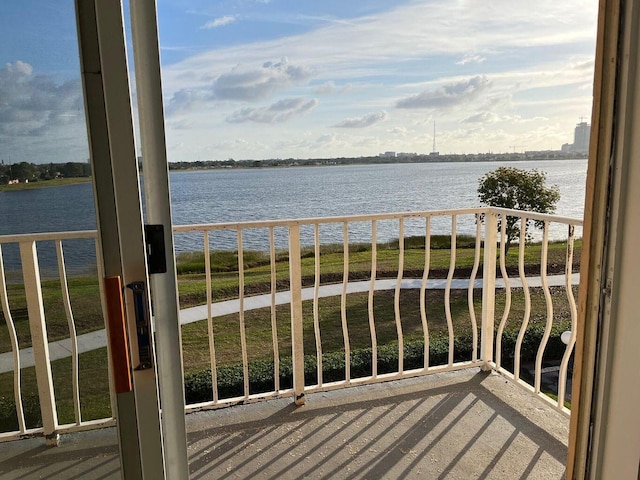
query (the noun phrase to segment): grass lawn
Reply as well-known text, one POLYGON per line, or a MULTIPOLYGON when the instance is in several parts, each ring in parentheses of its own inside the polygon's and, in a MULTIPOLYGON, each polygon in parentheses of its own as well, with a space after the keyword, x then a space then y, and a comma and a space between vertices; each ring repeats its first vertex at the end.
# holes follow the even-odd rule
MULTIPOLYGON (((273 346, 270 308, 245 312, 245 325, 249 360, 273 359, 273 346)), ((191 372, 210 367, 208 327, 206 320, 182 326, 185 372, 191 372)), ((319 298, 319 312, 320 336, 323 353, 343 351, 344 347, 341 318, 341 297, 319 298)), ((213 319, 216 359, 219 364, 237 363, 241 357, 239 314, 234 314, 213 319)), ((347 320, 350 346, 351 350, 371 347, 371 337, 368 314, 368 293, 356 293, 347 296, 347 320)), ((375 333, 378 346, 398 342, 395 319, 393 291, 379 291, 374 296, 375 333)), ((423 334, 419 303, 419 290, 401 290, 400 301, 400 315, 404 341, 423 338, 423 334)), ((426 293, 426 311, 429 332, 432 342, 449 334, 444 307, 444 291, 433 290, 426 293)), ((455 336, 470 334, 472 329, 466 290, 453 290, 451 294, 450 302, 455 336)), ((278 348, 280 356, 291 356, 290 305, 279 305, 276 311, 276 320, 278 336, 278 348)), ((307 301, 303 303, 304 354, 316 354, 316 340, 313 321, 313 302, 307 301)), ((569 303, 563 288, 552 288, 551 293, 554 309, 554 323, 570 321, 569 303)), ((519 329, 524 315, 525 306, 523 293, 514 290, 506 330, 519 329)), ((544 324, 546 320, 546 303, 542 289, 531 289, 531 325, 544 324)), ((504 310, 505 293, 499 291, 496 297, 496 330, 504 310)), ((477 290, 474 300, 474 310, 478 328, 481 320, 481 292, 477 290)))
MULTIPOLYGON (((97 277, 71 277, 69 281, 69 291, 75 324, 76 332, 80 334, 104 328, 97 277)), ((206 304, 206 281, 204 271, 204 260, 202 252, 178 256, 178 285, 181 309, 206 304)), ((212 281, 214 302, 238 297, 237 255, 233 252, 215 251, 212 255, 212 281)), ((48 335, 50 342, 69 337, 69 330, 63 304, 59 280, 42 281, 42 293, 46 315, 48 335)), ((245 251, 245 295, 270 293, 271 284, 269 258, 267 253, 245 251)), ((31 345, 24 289, 20 284, 11 284, 6 288, 20 347, 25 348, 31 345)), ((321 253, 321 284, 343 282, 343 257, 340 246, 326 246, 321 253)), ((349 262, 349 277, 350 281, 371 279, 371 247, 357 246, 350 249, 349 262)), ((424 245, 422 239, 407 239, 410 243, 405 251, 403 278, 421 278, 424 265, 424 249, 415 245, 424 245)), ((382 244, 378 246, 377 261, 377 278, 396 278, 399 251, 396 244, 382 244)), ((445 278, 448 273, 450 258, 448 244, 444 243, 441 248, 431 250, 429 278, 445 278)), ((548 257, 549 273, 562 273, 564 269, 566 243, 550 243, 548 257)), ((474 259, 474 250, 470 248, 458 248, 456 252, 456 266, 455 277, 468 278, 474 259)), ((540 244, 531 244, 525 248, 525 260, 528 274, 534 275, 539 274, 540 244)), ((288 290, 289 269, 288 258, 284 253, 280 253, 276 265, 278 291, 288 290)), ((307 249, 303 252, 302 273, 304 286, 313 286, 315 261, 312 250, 307 249)), ((0 353, 10 351, 11 347, 8 330, 4 325, 4 317, 0 312, 0 353)), ((510 276, 517 276, 518 248, 511 248, 506 258, 510 276)), ((579 271, 580 242, 578 240, 574 257, 574 271, 579 271)), ((459 246, 474 246, 474 241, 458 241, 459 246)), ((482 276, 482 256, 478 276, 482 276)))
MULTIPOLYGON (((80 384, 83 419, 99 418, 110 415, 106 353, 105 348, 80 355, 80 384)), ((69 278, 69 289, 77 334, 104 328, 97 277, 69 278)), ((204 304, 206 300, 203 254, 194 253, 178 257, 178 283, 181 308, 204 304)), ((249 360, 273 360, 273 350, 270 308, 245 312, 247 348, 249 360)), ((344 351, 340 296, 319 300, 320 337, 323 353, 344 351)), ((209 367, 209 341, 206 321, 182 326, 185 373, 195 372, 209 367)), ((213 301, 238 298, 237 253, 214 251, 212 255, 213 301)), ((238 363, 241 359, 239 314, 214 319, 214 339, 218 365, 238 363)), ((368 293, 350 294, 347 299, 347 320, 350 346, 352 350, 371 347, 368 312, 368 293)), ((42 281, 42 291, 49 341, 68 338, 69 332, 58 280, 42 281)), ((379 291, 374 294, 376 340, 379 346, 398 342, 393 291, 379 291)), ((251 295, 271 292, 269 254, 245 251, 245 295, 251 295)), ((60 424, 74 422, 71 395, 71 360, 67 358, 52 363, 60 424)), ((419 290, 401 290, 400 315, 404 341, 423 337, 419 305, 419 290)), ((30 335, 23 285, 9 284, 8 289, 9 302, 21 349, 30 346, 30 335)), ((444 291, 432 290, 425 294, 430 338, 432 343, 448 335, 444 304, 444 291)), ((323 246, 321 253, 321 283, 342 282, 344 263, 341 246, 323 246)), ((471 333, 471 323, 466 290, 453 290, 451 294, 451 310, 456 336, 471 333)), ((424 239, 407 239, 404 262, 404 278, 421 278, 425 260, 424 239)), ((371 246, 351 245, 349 257, 349 280, 370 279, 371 246)), ((449 269, 450 253, 447 237, 433 238, 429 278, 446 278, 449 269)), ((394 278, 398 275, 398 242, 378 245, 377 262, 377 278, 394 278)), ((291 355, 289 304, 277 307, 277 332, 279 355, 282 359, 291 355)), ((474 259, 474 239, 461 238, 456 253, 455 277, 468 278, 474 259)), ((0 374, 0 419, 5 418, 5 425, 17 425, 14 414, 2 407, 13 398, 13 374, 0 374)), ((23 399, 27 413, 38 410, 34 368, 22 369, 23 399)), ((317 352, 313 320, 313 302, 303 302, 304 350, 307 355, 317 352)), ((549 247, 548 273, 563 273, 567 245, 553 242, 549 247)), ((552 290, 555 322, 566 322, 570 317, 566 293, 560 288, 552 290)), ((523 293, 514 291, 507 330, 519 330, 524 312, 523 293)), ((532 289, 532 324, 544 322, 546 315, 546 303, 541 289, 532 289)), ((276 266, 278 291, 288 290, 289 267, 286 253, 279 251, 276 266)), ((313 249, 304 249, 302 263, 303 285, 313 286, 315 262, 313 249)), ((539 274, 541 246, 533 244, 526 247, 525 259, 528 275, 539 274)), ((0 353, 11 351, 8 329, 0 317, 0 353)), ((517 276, 518 248, 512 247, 507 256, 509 276, 517 276)), ((501 319, 505 293, 499 291, 496 300, 496 323, 501 319)), ((479 325, 481 290, 476 290, 474 300, 474 310, 479 325)), ((580 244, 577 240, 573 271, 578 271, 580 244)), ((477 275, 482 276, 482 264, 477 275)))
POLYGON ((4 185, 0 186, 0 191, 8 191, 6 192, 41 188, 61 186, 83 183, 91 181, 91 177, 74 177, 72 178, 63 178, 47 180, 43 180, 35 182, 14 184, 10 185, 4 185))

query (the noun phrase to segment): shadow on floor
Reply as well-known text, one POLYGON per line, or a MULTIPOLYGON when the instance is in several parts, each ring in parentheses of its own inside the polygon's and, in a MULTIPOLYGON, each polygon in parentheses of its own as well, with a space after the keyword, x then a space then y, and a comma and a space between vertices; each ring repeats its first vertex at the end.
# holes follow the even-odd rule
POLYGON ((562 424, 553 426, 552 430, 566 430, 567 419, 531 396, 498 376, 475 372, 471 374, 444 374, 434 377, 312 395, 305 406, 297 409, 286 403, 256 412, 253 405, 232 409, 215 419, 211 417, 212 426, 189 434, 190 470, 193 479, 214 478, 345 478, 562 478, 567 448, 560 435, 549 433, 548 426, 537 417, 543 412, 548 422, 562 424), (509 404, 497 391, 505 390, 509 404))
MULTIPOLYGON (((288 398, 187 415, 189 465, 192 479, 260 478, 265 479, 310 478, 409 478, 486 479, 563 478, 569 420, 543 402, 498 375, 484 373, 475 369, 307 395, 307 404, 296 409, 288 398)), ((116 433, 112 428, 63 436, 59 448, 46 448, 40 438, 0 444, 0 478, 95 479, 121 478, 116 433)))

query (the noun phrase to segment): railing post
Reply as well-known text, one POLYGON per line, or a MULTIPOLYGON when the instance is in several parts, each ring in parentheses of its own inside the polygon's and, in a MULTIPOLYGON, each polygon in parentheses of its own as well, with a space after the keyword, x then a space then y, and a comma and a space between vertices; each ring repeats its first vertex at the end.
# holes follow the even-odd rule
POLYGON ((301 258, 300 243, 300 225, 289 225, 289 260, 290 272, 291 312, 292 357, 293 375, 293 382, 294 396, 296 405, 302 405, 305 403, 304 392, 304 360, 303 335, 302 292, 301 258))
POLYGON ((58 424, 50 360, 47 334, 36 245, 35 241, 20 242, 20 250, 30 330, 34 359, 38 392, 44 433, 47 445, 57 446, 59 436, 57 432, 58 424))
POLYGON ((488 209, 484 215, 485 230, 484 235, 483 285, 482 292, 482 315, 481 348, 480 357, 482 361, 484 371, 492 369, 494 350, 495 295, 497 242, 497 214, 488 209))

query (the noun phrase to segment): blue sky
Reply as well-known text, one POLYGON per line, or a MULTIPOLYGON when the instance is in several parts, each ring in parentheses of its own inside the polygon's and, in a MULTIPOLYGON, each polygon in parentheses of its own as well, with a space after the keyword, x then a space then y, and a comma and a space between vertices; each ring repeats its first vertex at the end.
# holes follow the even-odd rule
MULTIPOLYGON (((572 143, 573 128, 581 116, 590 118, 597 1, 563 1, 515 2, 507 0, 370 1, 200 0, 158 0, 158 8, 169 161, 322 157, 376 155, 384 151, 428 153, 432 149, 434 119, 437 123, 437 149, 442 153, 502 152, 516 150, 559 149, 562 143, 572 143)), ((0 3, 0 159, 10 163, 24 160, 37 162, 85 160, 88 156, 81 95, 73 0, 23 0, 0 3)))

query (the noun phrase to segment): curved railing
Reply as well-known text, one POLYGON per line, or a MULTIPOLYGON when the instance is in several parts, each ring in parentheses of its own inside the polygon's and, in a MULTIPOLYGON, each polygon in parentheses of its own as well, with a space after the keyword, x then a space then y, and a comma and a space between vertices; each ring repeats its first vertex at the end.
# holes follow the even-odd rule
MULTIPOLYGON (((574 250, 579 220, 550 215, 491 208, 175 226, 176 242, 181 235, 200 236, 204 270, 197 276, 202 285, 203 315, 188 322, 202 322, 207 335, 206 362, 200 362, 201 369, 208 369, 210 398, 186 405, 188 411, 281 396, 293 396, 299 404, 306 393, 474 367, 493 369, 550 402, 567 415, 565 406, 576 328, 574 250), (214 252, 219 231, 234 239, 236 245, 223 247, 237 254, 236 287, 238 354, 231 363, 218 346, 220 322, 226 320, 221 311, 214 252), (261 231, 266 261, 261 290, 254 292, 255 267, 246 263, 246 238, 255 237, 261 231), (256 352, 253 317, 247 315, 256 293, 264 295, 265 339, 256 352), (269 363, 273 376, 272 387, 255 389, 251 372, 258 357, 269 363), (234 362, 241 373, 239 394, 225 395, 221 390, 221 376, 234 362), (566 297, 564 324, 571 333, 568 344, 559 348, 557 308, 560 287, 566 297), (323 299, 332 295, 339 299, 337 324, 329 324, 323 317, 323 299), (521 233, 508 255, 507 217, 518 217, 521 233), (566 251, 564 265, 547 265, 552 242, 561 242, 566 251), (439 252, 432 231, 447 232, 449 248, 439 252), (342 359, 343 378, 327 374, 336 355, 342 359), (369 283, 358 299, 363 307, 352 308, 359 278, 369 283), (382 226, 397 239, 397 245, 379 241, 382 226), (394 333, 391 347, 380 340, 381 328, 394 333), (553 401, 546 386, 550 377, 557 378, 553 401), (476 238, 460 247, 458 231, 476 238), (332 247, 331 254, 324 253, 341 231, 340 247, 332 247), (356 359, 369 361, 366 370, 351 364, 356 359), (325 257, 336 263, 330 275, 326 272, 325 257), (413 305, 407 304, 406 289, 414 288, 413 305), (360 330, 354 330, 354 310, 358 310, 360 330), (434 312, 441 308, 444 320, 434 320, 434 312), (366 255, 355 252, 354 236, 366 255), (541 224, 541 234, 534 233, 532 221, 541 224), (379 290, 391 288, 389 296, 381 299, 379 290), (289 304, 288 314, 277 306, 289 304), (416 309, 408 321, 406 310, 416 309), (469 345, 460 343, 462 336, 469 339, 469 345), (290 378, 282 372, 291 366, 290 378)), ((0 441, 36 434, 51 438, 58 434, 113 424, 113 417, 84 420, 87 407, 79 374, 85 349, 78 346, 78 336, 105 326, 79 319, 74 305, 83 295, 81 286, 72 286, 65 258, 67 241, 79 239, 97 243, 96 231, 0 236, 0 305, 7 331, 0 333, 0 363, 9 361, 12 367, 4 374, 13 380, 12 402, 15 406, 15 429, 0 433, 0 441), (44 280, 47 289, 56 288, 57 319, 52 322, 43 288, 36 245, 49 242, 54 244, 57 272, 54 280, 44 280), (56 384, 66 384, 64 416, 74 421, 59 425, 59 404, 53 380, 58 365, 47 327, 55 325, 56 348, 63 343, 71 360, 65 374, 56 378, 56 384), (31 352, 42 427, 30 427, 25 420, 25 368, 31 352), (2 248, 10 244, 18 245, 20 261, 20 289, 8 283, 2 248), (26 304, 26 322, 15 318, 26 304)), ((93 275, 102 301, 100 261, 93 275)))

